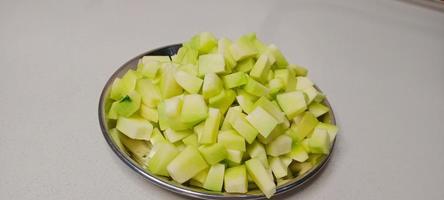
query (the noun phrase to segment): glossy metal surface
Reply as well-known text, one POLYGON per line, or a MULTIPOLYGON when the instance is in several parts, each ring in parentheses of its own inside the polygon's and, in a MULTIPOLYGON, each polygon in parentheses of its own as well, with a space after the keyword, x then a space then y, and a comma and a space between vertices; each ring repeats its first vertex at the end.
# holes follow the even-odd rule
MULTIPOLYGON (((98 114, 99 116, 99 121, 103 135, 111 148, 114 152, 126 165, 149 181, 163 188, 181 195, 203 199, 232 199, 236 198, 249 199, 265 199, 265 196, 258 190, 254 190, 250 191, 246 194, 233 194, 217 192, 213 192, 202 189, 181 185, 167 178, 155 175, 145 170, 128 155, 124 152, 120 151, 109 135, 108 128, 108 123, 105 117, 105 110, 106 98, 108 97, 111 86, 115 78, 120 77, 129 69, 135 69, 140 58, 147 55, 166 55, 170 56, 174 55, 181 46, 181 44, 176 44, 167 46, 146 52, 130 60, 124 64, 110 77, 102 91, 100 98, 98 114)), ((334 148, 334 141, 330 151, 331 153, 310 170, 303 175, 295 178, 291 181, 278 187, 275 195, 279 195, 291 191, 295 190, 301 187, 316 176, 324 167, 330 158, 334 148)), ((327 100, 325 100, 325 104, 330 108, 330 116, 332 124, 336 124, 332 108, 327 100)))

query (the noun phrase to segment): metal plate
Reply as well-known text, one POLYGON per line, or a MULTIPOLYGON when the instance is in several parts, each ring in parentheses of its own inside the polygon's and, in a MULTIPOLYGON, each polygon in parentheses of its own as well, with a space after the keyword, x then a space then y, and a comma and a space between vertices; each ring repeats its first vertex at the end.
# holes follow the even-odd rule
MULTIPOLYGON (((239 198, 246 199, 265 199, 265 197, 258 189, 250 191, 245 194, 233 194, 222 192, 213 192, 202 189, 182 185, 175 182, 168 178, 155 175, 144 169, 126 153, 121 151, 113 141, 108 131, 108 122, 105 116, 105 104, 110 91, 111 86, 115 78, 120 77, 130 69, 135 69, 140 58, 147 55, 166 55, 171 56, 175 54, 182 45, 180 44, 175 44, 149 51, 135 57, 124 64, 110 77, 102 91, 99 102, 98 114, 100 126, 104 137, 111 148, 114 152, 126 165, 152 183, 165 189, 181 195, 202 199, 235 199, 239 198)), ((310 170, 304 174, 296 177, 292 180, 282 185, 277 187, 275 195, 280 195, 290 191, 294 191, 307 183, 317 175, 323 168, 331 157, 336 139, 335 139, 330 149, 330 153, 326 156, 310 170)), ((322 102, 330 108, 329 116, 332 124, 336 124, 335 117, 332 109, 327 99, 322 102)))

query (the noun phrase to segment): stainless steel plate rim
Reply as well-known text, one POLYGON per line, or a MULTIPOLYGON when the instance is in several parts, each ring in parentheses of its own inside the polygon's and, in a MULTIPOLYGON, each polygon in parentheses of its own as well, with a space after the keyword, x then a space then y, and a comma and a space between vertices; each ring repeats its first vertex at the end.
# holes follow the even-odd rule
MULTIPOLYGON (((116 78, 124 72, 135 67, 129 64, 136 63, 138 59, 146 55, 160 55, 160 53, 152 54, 161 51, 166 52, 170 55, 175 54, 174 49, 178 49, 182 44, 173 44, 148 51, 139 55, 128 61, 116 70, 106 83, 101 93, 98 109, 99 124, 103 135, 106 141, 115 154, 130 168, 152 183, 172 192, 185 196, 202 199, 232 199, 236 198, 247 199, 263 199, 267 198, 261 193, 253 194, 236 194, 217 192, 213 192, 181 185, 170 180, 168 180, 164 177, 157 176, 146 171, 142 168, 125 153, 119 150, 119 148, 113 141, 109 134, 105 114, 105 101, 108 95, 110 87, 115 78, 116 78)), ((283 185, 277 187, 275 195, 280 195, 287 192, 292 191, 302 186, 317 175, 322 170, 329 160, 334 148, 336 139, 335 139, 328 155, 314 167, 303 175, 283 185)), ((334 113, 330 104, 327 99, 323 102, 330 108, 331 123, 336 124, 334 113)))

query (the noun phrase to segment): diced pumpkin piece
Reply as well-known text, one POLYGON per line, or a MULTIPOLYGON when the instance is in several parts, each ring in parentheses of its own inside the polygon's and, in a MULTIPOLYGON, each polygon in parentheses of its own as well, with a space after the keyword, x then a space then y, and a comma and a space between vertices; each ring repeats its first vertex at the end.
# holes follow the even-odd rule
POLYGON ((221 164, 215 164, 211 166, 211 167, 206 178, 206 180, 203 185, 203 189, 204 188, 208 190, 220 192, 222 189, 224 179, 225 165, 221 164))
POLYGON ((273 173, 276 178, 277 179, 282 178, 286 176, 287 176, 287 169, 279 157, 272 157, 268 160, 270 160, 270 168, 271 168, 273 173))
POLYGON ((114 81, 111 87, 110 98, 115 100, 119 100, 135 89, 137 78, 138 78, 135 71, 133 70, 129 70, 121 79, 117 78, 114 81))
POLYGON ((225 72, 225 63, 223 55, 219 54, 205 54, 207 55, 203 55, 199 56, 199 65, 198 63, 199 71, 199 76, 203 76, 210 73, 221 73, 225 72))
POLYGON ((145 140, 149 141, 153 128, 152 124, 148 121, 144 119, 140 118, 131 118, 119 117, 117 121, 117 123, 116 128, 121 132, 130 138, 134 139, 145 140))
POLYGON ((158 122, 158 112, 157 110, 144 105, 141 105, 139 114, 144 118, 148 120, 149 121, 156 123, 158 122))
POLYGON ((307 108, 304 95, 302 92, 298 91, 293 91, 295 92, 290 92, 279 94, 276 97, 278 103, 289 119, 290 119, 301 113, 307 108))
POLYGON ((330 150, 330 140, 328 132, 324 129, 315 129, 315 130, 310 138, 309 137, 308 144, 311 153, 328 154, 330 150))
POLYGON ((162 99, 162 98, 159 87, 157 85, 153 84, 151 80, 147 79, 139 79, 136 86, 136 90, 141 96, 143 104, 144 104, 152 108, 156 108, 162 99))
POLYGON ((219 94, 220 94, 221 91, 223 91, 223 84, 222 80, 215 74, 213 73, 209 73, 205 75, 203 85, 202 92, 203 96, 207 99, 211 97, 213 97, 219 94))
POLYGON ((224 179, 224 188, 226 192, 231 193, 245 193, 248 191, 248 187, 247 174, 245 165, 241 165, 237 166, 226 169, 224 179))
POLYGON ((231 149, 240 151, 244 151, 246 150, 245 141, 243 137, 237 134, 237 132, 233 130, 225 130, 219 132, 218 137, 217 143, 221 144, 227 149, 231 149))
POLYGON ((203 81, 203 80, 186 72, 179 70, 177 70, 175 74, 175 78, 177 83, 186 91, 192 94, 198 93, 202 85, 203 81))
POLYGON ((283 135, 281 135, 274 140, 268 144, 266 146, 266 151, 268 155, 275 156, 279 156, 290 152, 292 148, 292 138, 289 136, 285 134, 283 135))
POLYGON ((227 158, 227 151, 224 145, 217 143, 209 145, 203 145, 199 147, 199 150, 201 154, 207 162, 208 164, 213 165, 227 158))
POLYGON ((167 167, 170 162, 179 154, 179 152, 173 144, 169 143, 161 143, 163 144, 159 144, 159 146, 157 150, 154 154, 152 158, 147 162, 147 168, 153 173, 157 175, 168 176, 169 174, 167 170, 167 167))
POLYGON ((263 96, 267 95, 269 91, 268 92, 268 88, 263 85, 255 80, 251 78, 249 78, 247 83, 243 88, 245 91, 252 95, 260 97, 263 96))
POLYGON ((184 150, 179 153, 167 166, 167 170, 172 178, 179 183, 183 183, 187 181, 196 175, 200 172, 208 167, 208 165, 204 159, 200 154, 197 148, 193 146, 187 146, 184 150))
POLYGON ((194 125, 206 119, 208 115, 208 108, 206 104, 202 95, 195 94, 191 94, 189 95, 185 95, 183 98, 183 102, 182 109, 180 114, 180 118, 183 123, 192 124, 194 125))
POLYGON ((237 87, 244 85, 248 82, 248 78, 246 74, 243 72, 238 72, 230 74, 224 76, 223 79, 225 87, 229 89, 237 87))
POLYGON ((202 144, 211 144, 216 142, 219 128, 221 121, 222 116, 219 110, 214 108, 209 108, 208 114, 208 118, 206 119, 204 129, 200 138, 199 139, 199 143, 202 144))
POLYGON ((277 125, 278 121, 270 114, 262 108, 263 107, 257 106, 246 118, 246 119, 262 136, 267 137, 277 125))
POLYGON ((246 117, 245 114, 241 113, 231 122, 232 127, 242 136, 243 136, 248 143, 251 144, 254 140, 258 134, 258 131, 244 118, 246 117))
POLYGON ((276 191, 276 186, 273 179, 270 177, 268 173, 269 173, 258 159, 253 158, 245 162, 248 174, 250 175, 256 185, 257 185, 267 198, 270 198, 276 191))

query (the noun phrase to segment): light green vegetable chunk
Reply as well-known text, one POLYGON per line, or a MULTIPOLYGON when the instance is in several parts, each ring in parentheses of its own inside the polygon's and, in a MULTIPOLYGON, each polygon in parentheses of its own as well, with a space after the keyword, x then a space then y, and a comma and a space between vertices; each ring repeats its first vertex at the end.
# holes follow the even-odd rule
POLYGON ((248 145, 247 150, 248 155, 252 158, 256 158, 261 161, 264 166, 268 168, 269 165, 265 148, 260 142, 256 141, 251 144, 248 145))
POLYGON ((187 146, 184 150, 179 153, 168 165, 167 170, 170 175, 175 181, 179 183, 183 183, 187 181, 196 175, 200 172, 208 167, 208 165, 204 159, 200 154, 197 148, 193 146, 187 146))
POLYGON ((141 105, 139 113, 142 117, 149 121, 156 123, 158 122, 158 111, 156 109, 148 107, 149 106, 141 105))
POLYGON ((297 82, 296 87, 297 90, 302 90, 306 88, 311 87, 314 85, 312 81, 309 78, 300 76, 301 77, 296 77, 297 82))
POLYGON ((283 155, 290 152, 292 148, 292 138, 289 136, 285 134, 278 137, 270 143, 266 145, 266 150, 268 155, 274 156, 278 156, 283 155))
POLYGON ((221 38, 218 42, 218 53, 224 55, 225 63, 227 70, 231 71, 236 65, 237 64, 236 61, 232 55, 230 49, 230 47, 232 43, 229 39, 225 38, 221 38))
POLYGON ((202 85, 203 81, 203 80, 188 73, 180 70, 177 70, 175 74, 175 78, 177 83, 186 91, 192 94, 198 93, 202 85))
POLYGON ((245 152, 236 150, 230 149, 225 150, 227 151, 227 158, 225 158, 229 161, 239 164, 241 163, 243 157, 243 153, 245 152))
POLYGON ((300 122, 297 126, 292 126, 290 130, 289 128, 288 134, 289 133, 288 135, 291 136, 294 141, 297 142, 301 141, 311 133, 319 122, 315 116, 311 113, 309 112, 305 112, 300 122))
POLYGON ((127 96, 124 97, 118 101, 114 102, 111 108, 116 115, 117 116, 129 117, 139 110, 140 106, 141 99, 140 95, 136 92, 134 91, 130 91, 127 96))
POLYGON ((111 99, 118 100, 120 99, 135 89, 137 78, 136 72, 132 70, 129 70, 121 79, 117 78, 114 81, 111 87, 111 91, 110 96, 111 99))
POLYGON ((270 160, 270 168, 271 168, 274 175, 277 179, 285 177, 288 173, 287 174, 287 169, 279 157, 271 157, 270 160))
POLYGON ((332 141, 334 140, 336 136, 338 131, 338 127, 334 125, 326 123, 319 122, 315 128, 316 129, 324 129, 328 132, 330 140, 330 142, 334 142, 332 141))
POLYGON ((164 134, 166 138, 169 142, 174 143, 181 140, 190 135, 194 133, 193 132, 189 130, 181 131, 176 131, 172 129, 169 128, 165 130, 164 134))
POLYGON ((202 92, 203 96, 207 99, 218 95, 224 89, 222 80, 215 74, 213 73, 209 73, 205 75, 203 85, 202 92))
POLYGON ((241 151, 245 151, 246 149, 245 141, 243 137, 239 135, 238 134, 236 131, 232 130, 225 130, 219 132, 218 137, 217 143, 221 144, 227 149, 231 149, 241 151))
POLYGON ((225 87, 225 88, 229 88, 227 89, 238 87, 244 85, 248 82, 248 78, 246 74, 243 72, 238 72, 234 73, 224 76, 223 79, 225 87))
POLYGON ((147 168, 153 173, 157 175, 168 176, 169 176, 167 169, 168 164, 179 154, 179 152, 173 144, 167 143, 161 143, 163 144, 159 144, 159 146, 153 157, 147 162, 147 168))
POLYGON ((197 146, 195 147, 199 146, 198 141, 197 134, 194 134, 194 133, 184 138, 182 141, 185 145, 188 145, 197 146))
POLYGON ((258 59, 251 70, 249 76, 261 82, 266 82, 268 77, 268 74, 271 68, 271 64, 273 64, 269 59, 268 55, 264 54, 262 54, 258 59))
POLYGON ((308 146, 310 150, 311 153, 317 153, 324 154, 328 154, 330 150, 330 140, 329 135, 325 129, 316 129, 311 136, 308 141, 308 146))
POLYGON ((236 67, 236 71, 237 70, 241 72, 247 73, 250 72, 253 67, 255 63, 255 60, 252 58, 248 58, 250 59, 246 59, 239 62, 238 63, 236 67))
POLYGON ((227 151, 224 145, 217 143, 209 145, 203 145, 199 147, 199 151, 200 151, 203 157, 204 157, 208 164, 213 165, 227 158, 227 151))
POLYGON ((164 137, 162 133, 160 132, 158 128, 154 128, 151 136, 150 141, 152 144, 153 145, 155 146, 162 143, 166 143, 167 141, 164 137))
POLYGON ((293 143, 291 152, 287 154, 287 156, 299 162, 304 162, 309 158, 308 154, 302 144, 293 143))
POLYGON ((248 173, 253 180, 256 185, 257 185, 267 198, 270 198, 276 191, 276 185, 273 180, 272 177, 270 177, 269 173, 258 159, 253 158, 249 160, 245 162, 245 163, 248 173))
POLYGON ((117 125, 116 126, 117 130, 118 130, 130 138, 134 139, 145 140, 149 141, 153 128, 152 124, 148 121, 144 119, 140 118, 131 118, 119 117, 117 121, 117 125))
POLYGON ((210 107, 218 108, 222 114, 225 114, 236 98, 236 93, 232 90, 224 90, 219 94, 209 99, 209 103, 210 107))
POLYGON ((222 116, 219 110, 214 108, 209 108, 208 114, 208 118, 206 119, 203 131, 201 136, 199 139, 199 143, 202 144, 211 144, 216 142, 219 128, 222 118, 222 116))
POLYGON ((240 113, 231 123, 232 127, 242 136, 244 137, 246 141, 250 144, 254 141, 259 132, 245 119, 246 115, 242 113, 240 113))
POLYGON ((224 188, 226 192, 231 193, 246 193, 248 190, 248 185, 246 168, 244 165, 240 165, 238 166, 237 166, 226 169, 225 173, 224 182, 224 188))
POLYGON ((136 87, 136 91, 140 94, 142 99, 142 103, 152 108, 156 108, 162 99, 162 98, 159 87, 157 85, 153 84, 151 80, 147 79, 138 79, 136 87))
POLYGON ((288 118, 292 118, 301 113, 307 108, 304 95, 302 92, 298 91, 293 91, 295 92, 290 92, 279 94, 276 97, 277 101, 282 109, 284 111, 288 118))
POLYGON ((258 106, 245 118, 262 136, 267 137, 277 125, 278 121, 270 114, 262 108, 263 107, 258 106))
POLYGON ((254 57, 258 52, 253 43, 250 39, 244 36, 241 36, 236 42, 231 45, 230 49, 231 53, 236 61, 239 61, 250 57, 254 57))
POLYGON ((219 54, 205 54, 207 55, 203 55, 199 56, 198 64, 199 70, 199 76, 203 76, 209 73, 221 73, 225 72, 225 63, 223 55, 219 54))
POLYGON ((175 78, 175 68, 172 64, 168 63, 162 65, 162 74, 160 84, 160 91, 163 98, 168 98, 179 95, 183 93, 183 89, 182 88, 177 82, 175 78))
POLYGON ((269 91, 269 89, 265 86, 255 80, 251 78, 249 78, 247 83, 243 88, 245 91, 252 95, 260 97, 263 96, 267 95, 269 91))
POLYGON ((283 55, 281 51, 273 44, 272 44, 268 46, 268 50, 269 50, 276 60, 276 63, 278 67, 284 67, 288 66, 288 63, 286 59, 283 55))
POLYGON ((206 119, 208 115, 208 108, 204 99, 202 95, 195 94, 191 94, 189 95, 185 95, 183 98, 183 103, 180 115, 180 119, 183 123, 192 124, 194 125, 206 119))
POLYGON ((222 191, 222 188, 224 180, 225 165, 221 164, 216 164, 212 165, 209 171, 205 181, 203 185, 203 188, 213 191, 218 191, 218 192, 222 191))
POLYGON ((322 104, 315 102, 311 103, 308 107, 308 110, 316 117, 318 117, 328 112, 329 110, 330 109, 326 106, 322 104))
POLYGON ((223 122, 221 128, 221 130, 228 130, 233 129, 231 125, 231 123, 234 119, 235 121, 236 116, 242 112, 242 108, 239 106, 234 106, 229 108, 226 114, 223 122))

